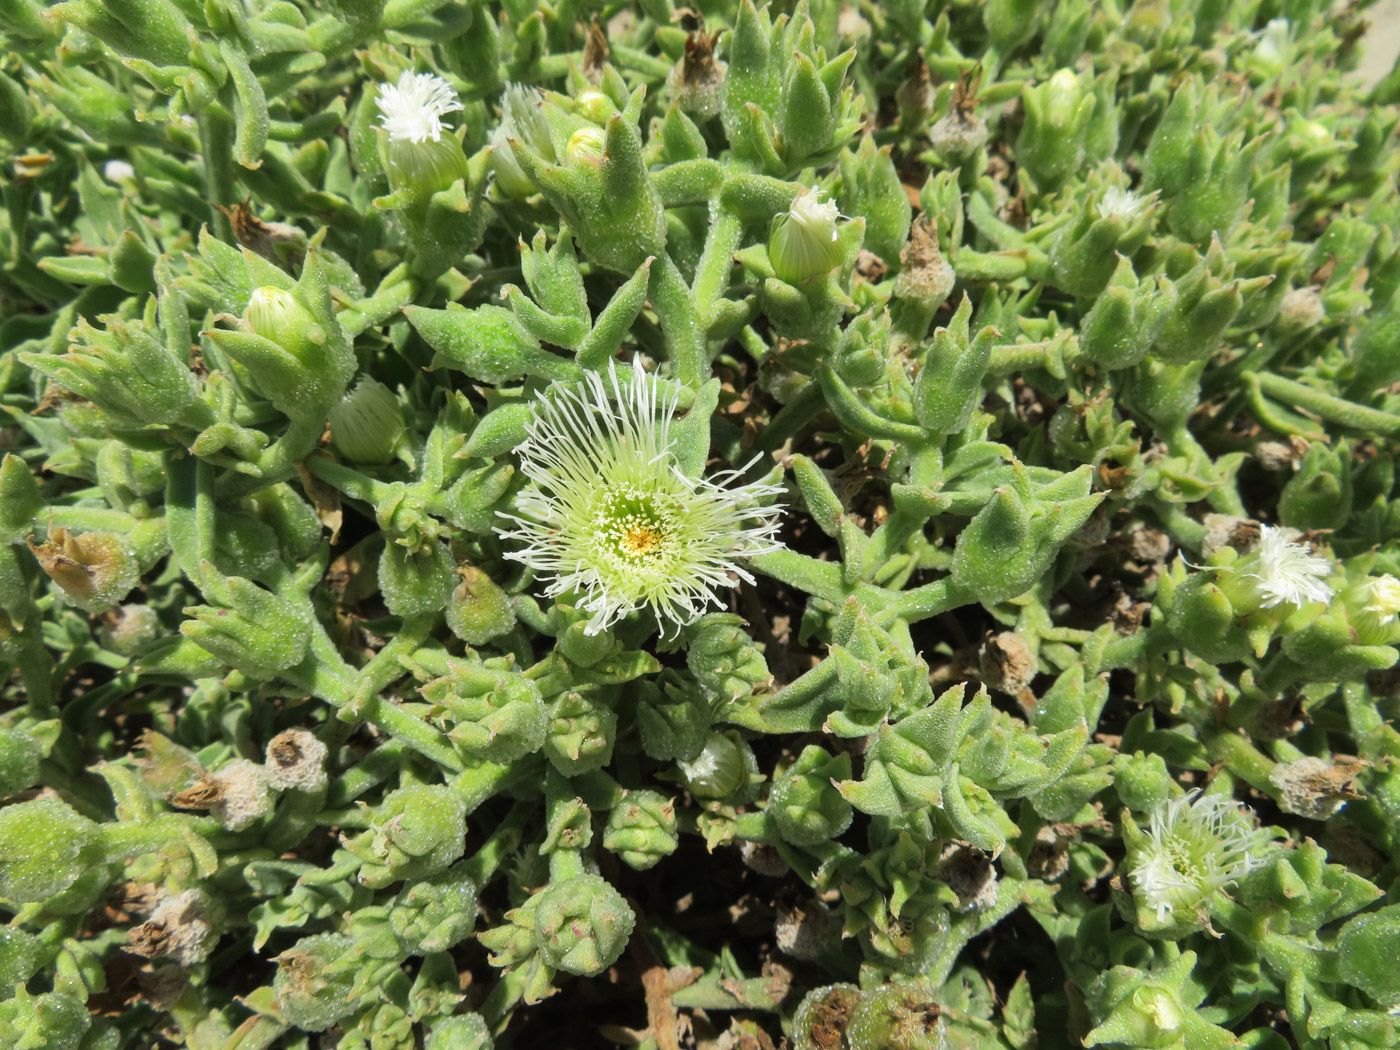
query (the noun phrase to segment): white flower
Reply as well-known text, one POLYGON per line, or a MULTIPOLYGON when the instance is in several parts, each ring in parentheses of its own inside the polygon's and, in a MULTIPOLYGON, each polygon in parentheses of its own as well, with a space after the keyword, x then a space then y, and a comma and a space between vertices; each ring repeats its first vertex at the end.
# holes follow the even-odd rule
POLYGON ((1381 625, 1392 624, 1400 613, 1400 580, 1389 573, 1370 580, 1369 587, 1368 601, 1364 608, 1365 612, 1377 616, 1381 625))
POLYGON ((106 161, 103 167, 104 177, 111 181, 115 182, 135 176, 135 169, 130 163, 117 159, 106 161))
POLYGON ((441 138, 443 130, 441 118, 444 114, 464 109, 456 93, 448 82, 433 74, 404 71, 396 85, 384 84, 379 85, 376 103, 381 115, 381 124, 391 141, 419 144, 429 140, 436 142, 441 138))
POLYGON ((1103 218, 1119 217, 1128 222, 1140 214, 1150 198, 1143 197, 1115 185, 1111 185, 1104 192, 1096 207, 1099 216, 1103 218))
POLYGON ((1261 861, 1259 855, 1270 839, 1267 832, 1253 826, 1248 809, 1221 795, 1201 796, 1199 788, 1157 805, 1152 812, 1145 843, 1130 849, 1131 883, 1162 923, 1178 909, 1190 909, 1249 872, 1261 861))
POLYGON ((1258 587, 1264 596, 1262 607, 1271 608, 1284 603, 1300 606, 1312 602, 1325 602, 1331 599, 1334 590, 1323 579, 1334 570, 1329 559, 1313 556, 1305 546, 1290 541, 1284 529, 1263 525, 1259 544, 1254 554, 1254 571, 1243 575, 1259 581, 1258 587))
POLYGON ((779 487, 759 483, 727 488, 742 473, 731 469, 704 480, 685 476, 676 462, 671 426, 678 395, 635 364, 629 375, 612 364, 606 376, 591 372, 578 384, 553 386, 537 404, 524 441, 516 450, 529 483, 518 499, 519 516, 507 515, 519 528, 499 533, 526 545, 510 555, 551 581, 545 593, 552 597, 570 594, 577 609, 590 615, 585 633, 598 634, 629 613, 649 608, 665 630, 692 623, 708 606, 720 604, 712 589, 734 586, 737 578, 753 581, 738 559, 779 549, 774 540, 783 508, 758 502, 781 492, 779 487))

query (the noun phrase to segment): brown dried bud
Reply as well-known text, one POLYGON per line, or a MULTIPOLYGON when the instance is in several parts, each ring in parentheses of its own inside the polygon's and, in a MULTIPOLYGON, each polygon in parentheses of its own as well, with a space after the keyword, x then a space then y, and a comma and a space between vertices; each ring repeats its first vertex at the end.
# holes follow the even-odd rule
POLYGON ((1038 672, 1038 659, 1025 639, 1013 632, 1003 632, 986 638, 979 652, 979 669, 982 680, 990 687, 1014 698, 1027 688, 1038 672))
POLYGON ((206 809, 229 830, 242 830, 268 813, 272 805, 271 785, 267 770, 262 766, 246 760, 238 760, 213 773, 205 773, 193 786, 168 796, 171 804, 184 809, 206 809))
POLYGON ((147 958, 172 957, 188 968, 205 960, 217 939, 204 895, 196 889, 190 889, 173 898, 167 898, 156 908, 147 921, 129 930, 127 951, 147 958))
POLYGON ((1355 789, 1355 778, 1369 764, 1363 761, 1330 763, 1315 757, 1307 756, 1294 761, 1276 765, 1270 774, 1269 780, 1279 791, 1278 804, 1284 811, 1315 820, 1325 820, 1343 808, 1348 801, 1362 797, 1355 789))
POLYGON ((727 68, 726 63, 715 58, 714 50, 720 33, 708 34, 701 29, 689 34, 685 42, 684 56, 671 73, 668 82, 673 97, 682 109, 703 120, 719 113, 721 94, 727 68))
POLYGON ((1228 546, 1243 554, 1251 553, 1258 545, 1262 535, 1262 527, 1260 523, 1251 519, 1219 514, 1207 514, 1203 521, 1206 531, 1202 544, 1202 554, 1207 557, 1228 546))
POLYGON ((997 879, 990 857, 984 851, 965 842, 956 841, 949 844, 941 853, 937 864, 936 875, 946 883, 958 897, 960 909, 965 911, 984 910, 995 906, 998 896, 997 879))
POLYGON ((820 900, 809 898, 790 905, 779 903, 775 925, 775 939, 778 949, 793 958, 805 961, 816 961, 840 947, 842 922, 839 916, 834 915, 820 900))
POLYGON ((271 738, 266 751, 266 770, 271 787, 280 790, 296 789, 306 791, 318 790, 326 785, 328 778, 325 768, 327 748, 313 733, 300 729, 289 729, 271 738))
POLYGON ((939 250, 936 230, 922 213, 915 221, 911 229, 910 238, 901 252, 901 271, 895 282, 894 294, 896 298, 909 300, 934 307, 940 306, 947 298, 955 285, 956 275, 939 250))
POLYGON ((740 845, 740 853, 743 863, 749 868, 759 874, 774 877, 781 877, 788 873, 789 867, 777 849, 765 843, 744 841, 740 845))
POLYGON ((75 535, 64 527, 51 530, 48 540, 36 545, 31 537, 27 542, 43 570, 58 584, 64 597, 72 604, 89 612, 102 612, 114 605, 139 583, 140 573, 136 555, 124 538, 114 533, 98 531, 75 535))

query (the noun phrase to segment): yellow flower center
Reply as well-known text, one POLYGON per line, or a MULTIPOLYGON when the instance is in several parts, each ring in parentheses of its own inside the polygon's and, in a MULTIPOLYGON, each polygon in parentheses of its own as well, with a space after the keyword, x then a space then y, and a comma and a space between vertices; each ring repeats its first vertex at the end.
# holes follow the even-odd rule
POLYGON ((620 543, 624 551, 634 557, 640 557, 652 554, 659 550, 663 538, 659 530, 653 527, 640 525, 636 525, 624 531, 620 543))

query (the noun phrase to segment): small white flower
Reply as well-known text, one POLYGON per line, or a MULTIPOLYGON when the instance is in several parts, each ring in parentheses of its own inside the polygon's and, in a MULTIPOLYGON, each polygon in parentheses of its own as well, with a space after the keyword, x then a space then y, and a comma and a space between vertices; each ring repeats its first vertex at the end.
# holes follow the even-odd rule
POLYGON ((1105 218, 1117 217, 1129 221, 1137 217, 1142 211, 1149 199, 1112 184, 1105 191, 1097 206, 1097 211, 1100 217, 1105 218))
POLYGON ((838 208, 834 201, 822 201, 818 191, 804 191, 799 194, 789 209, 788 220, 806 233, 835 242, 837 238, 836 223, 839 216, 838 208))
POLYGON ((676 463, 671 427, 678 396, 636 364, 629 374, 613 364, 606 376, 591 372, 578 384, 553 386, 537 404, 524 441, 516 450, 529 483, 517 501, 521 516, 507 515, 519 528, 498 533, 526 545, 508 556, 548 578, 547 596, 573 594, 576 607, 590 616, 585 633, 597 634, 630 613, 649 608, 665 630, 690 624, 710 606, 720 604, 712 589, 735 586, 736 578, 753 581, 738 559, 779 549, 774 540, 783 508, 758 502, 781 493, 780 487, 757 483, 727 488, 742 472, 729 470, 703 480, 685 476, 676 463))
POLYGON ((104 177, 111 181, 115 182, 135 176, 135 168, 129 163, 119 159, 114 159, 106 162, 103 167, 104 177))
POLYGON ((1365 612, 1377 616, 1381 625, 1392 624, 1400 613, 1400 579, 1388 574, 1370 580, 1368 601, 1364 608, 1365 612))
POLYGON ((1282 528, 1263 525, 1259 544, 1254 554, 1254 571, 1243 575, 1259 581, 1258 587, 1264 596, 1262 607, 1271 608, 1284 603, 1301 606, 1310 602, 1328 602, 1334 591, 1323 579, 1334 570, 1329 559, 1313 556, 1305 546, 1290 541, 1282 528))
POLYGON ((1157 805, 1151 813, 1146 846, 1130 852, 1131 882, 1162 923, 1178 908, 1192 908, 1259 865, 1261 852, 1270 840, 1267 831, 1253 827, 1248 809, 1221 795, 1201 796, 1199 788, 1157 805))
POLYGON ((436 142, 441 138, 443 130, 441 117, 447 113, 462 110, 463 106, 449 82, 433 74, 404 71, 396 85, 384 84, 379 85, 376 103, 381 115, 381 125, 388 134, 391 141, 419 144, 429 140, 436 142))

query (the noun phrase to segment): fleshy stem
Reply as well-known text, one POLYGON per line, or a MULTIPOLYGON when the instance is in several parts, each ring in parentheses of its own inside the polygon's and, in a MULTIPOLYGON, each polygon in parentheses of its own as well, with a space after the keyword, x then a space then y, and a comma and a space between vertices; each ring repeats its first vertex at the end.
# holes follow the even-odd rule
POLYGON ((1251 373, 1243 375, 1244 381, 1252 388, 1286 405, 1312 412, 1330 422, 1356 430, 1394 437, 1400 434, 1400 417, 1343 399, 1298 382, 1269 373, 1251 373))
POLYGON ((233 236, 230 219, 217 205, 232 207, 237 201, 233 164, 233 126, 226 114, 228 110, 210 106, 199 115, 198 123, 205 176, 210 208, 212 228, 219 239, 232 243, 233 236))

